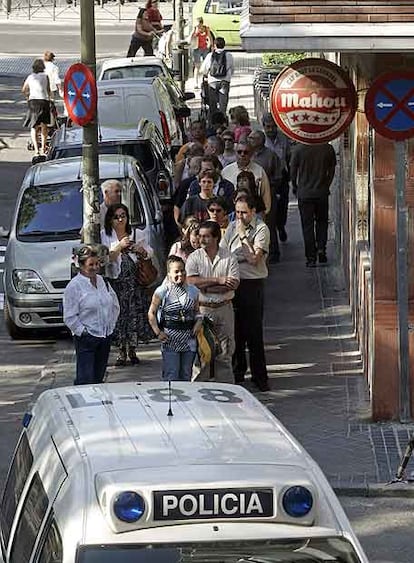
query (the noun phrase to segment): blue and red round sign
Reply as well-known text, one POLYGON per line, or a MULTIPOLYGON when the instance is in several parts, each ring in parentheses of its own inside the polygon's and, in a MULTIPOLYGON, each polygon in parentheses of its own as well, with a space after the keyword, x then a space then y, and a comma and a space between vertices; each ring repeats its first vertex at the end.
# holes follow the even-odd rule
POLYGON ((76 63, 69 67, 64 78, 64 100, 70 119, 75 123, 81 126, 86 125, 95 119, 96 115, 97 101, 97 94, 96 81, 93 73, 88 66, 82 63, 76 63))
POLYGON ((378 133, 386 138, 398 141, 402 141, 414 136, 414 71, 396 71, 382 74, 376 79, 370 87, 366 95, 365 102, 365 112, 369 122, 378 133))

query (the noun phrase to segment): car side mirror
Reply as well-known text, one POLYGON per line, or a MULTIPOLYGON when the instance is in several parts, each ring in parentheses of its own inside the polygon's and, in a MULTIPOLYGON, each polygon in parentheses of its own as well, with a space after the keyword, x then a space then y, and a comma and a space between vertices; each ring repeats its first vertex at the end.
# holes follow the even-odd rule
POLYGON ((172 69, 171 71, 173 76, 179 78, 181 74, 180 70, 176 69, 172 69))
POLYGON ((195 93, 193 92, 185 92, 183 95, 184 100, 190 100, 195 98, 195 93))
POLYGON ((10 236, 10 230, 6 229, 2 226, 0 226, 0 237, 7 238, 11 237, 10 236))
POLYGON ((178 108, 175 108, 175 114, 177 118, 186 118, 191 116, 191 109, 187 107, 182 107, 178 108))
POLYGON ((160 224, 163 220, 163 215, 161 210, 156 210, 155 213, 154 219, 155 223, 160 224))

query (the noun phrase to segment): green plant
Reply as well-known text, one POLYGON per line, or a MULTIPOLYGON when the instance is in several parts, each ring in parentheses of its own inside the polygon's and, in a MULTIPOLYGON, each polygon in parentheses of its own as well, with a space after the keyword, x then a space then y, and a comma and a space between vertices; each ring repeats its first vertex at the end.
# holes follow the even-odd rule
POLYGON ((272 53, 264 53, 262 57, 262 63, 264 67, 272 67, 287 66, 298 60, 304 59, 307 55, 304 53, 278 52, 272 53))

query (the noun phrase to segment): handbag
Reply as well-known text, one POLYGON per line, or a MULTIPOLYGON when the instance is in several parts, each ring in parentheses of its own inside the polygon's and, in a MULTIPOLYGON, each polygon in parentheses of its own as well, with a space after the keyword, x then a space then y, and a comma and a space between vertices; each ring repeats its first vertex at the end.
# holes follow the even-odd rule
POLYGON ((213 362, 218 355, 222 352, 220 341, 218 337, 212 320, 204 316, 201 329, 197 332, 197 349, 201 366, 204 366, 213 362))
POLYGON ((151 259, 144 259, 139 257, 137 261, 137 271, 136 278, 137 282, 140 286, 147 287, 153 284, 156 280, 158 276, 158 272, 157 269, 152 262, 151 259))

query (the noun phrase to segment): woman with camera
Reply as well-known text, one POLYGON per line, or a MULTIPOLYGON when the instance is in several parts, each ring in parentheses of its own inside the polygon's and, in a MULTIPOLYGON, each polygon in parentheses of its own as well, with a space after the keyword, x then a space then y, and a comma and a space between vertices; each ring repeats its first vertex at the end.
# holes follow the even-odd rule
POLYGON ((139 364, 139 359, 136 354, 136 349, 139 341, 149 341, 153 336, 147 317, 147 312, 149 305, 149 299, 144 287, 139 284, 138 277, 140 259, 151 260, 152 249, 141 244, 137 244, 133 241, 128 209, 124 204, 115 204, 109 206, 105 217, 104 228, 101 232, 101 243, 109 248, 109 265, 107 276, 120 302, 120 315, 114 331, 113 341, 119 350, 115 366, 125 366, 128 358, 131 364, 139 364))

